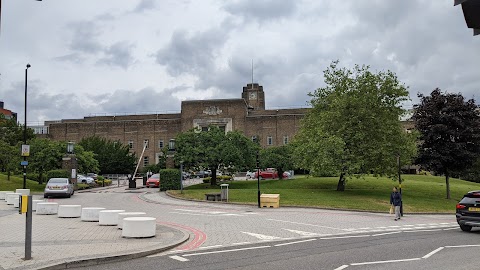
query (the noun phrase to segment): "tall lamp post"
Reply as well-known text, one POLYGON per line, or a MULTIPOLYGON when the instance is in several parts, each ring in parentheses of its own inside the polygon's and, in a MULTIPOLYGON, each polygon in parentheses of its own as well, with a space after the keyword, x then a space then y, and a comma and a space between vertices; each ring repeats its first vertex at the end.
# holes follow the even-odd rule
POLYGON ((260 191, 260 167, 259 156, 259 152, 257 152, 257 156, 256 160, 257 166, 257 188, 258 192, 257 196, 258 208, 261 208, 260 199, 261 194, 260 191))
MULTIPOLYGON (((401 182, 402 184, 401 177, 401 167, 400 158, 400 154, 398 154, 397 157, 398 173, 399 191, 400 195, 402 195, 402 189, 401 182)), ((400 208, 400 213, 402 217, 403 215, 403 199, 402 197, 400 208)))
MULTIPOLYGON (((24 124, 23 137, 24 145, 27 145, 27 87, 28 73, 28 69, 32 66, 29 64, 26 65, 25 74, 25 97, 24 102, 25 100, 24 107, 24 124)), ((27 155, 23 155, 24 164, 23 169, 23 189, 26 189, 27 167, 26 163, 27 155)))

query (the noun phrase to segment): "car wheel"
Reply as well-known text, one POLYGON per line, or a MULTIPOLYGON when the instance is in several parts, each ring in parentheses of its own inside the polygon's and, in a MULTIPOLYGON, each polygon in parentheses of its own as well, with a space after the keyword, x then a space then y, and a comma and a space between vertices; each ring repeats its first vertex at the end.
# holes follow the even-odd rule
POLYGON ((73 189, 71 195, 74 195, 74 191, 75 192, 73 189))
POLYGON ((150 186, 148 185, 145 187, 150 188, 150 186))
POLYGON ((48 198, 48 195, 44 194, 44 198, 48 198))
POLYGON ((464 231, 468 232, 471 231, 472 227, 473 226, 464 225, 460 225, 461 230, 464 231))
POLYGON ((67 194, 67 196, 65 197, 70 198, 71 196, 71 194, 67 194))

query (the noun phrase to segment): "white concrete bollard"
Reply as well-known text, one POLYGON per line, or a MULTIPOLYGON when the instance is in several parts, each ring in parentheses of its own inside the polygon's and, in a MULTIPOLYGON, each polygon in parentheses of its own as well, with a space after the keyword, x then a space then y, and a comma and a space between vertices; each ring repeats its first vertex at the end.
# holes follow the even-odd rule
POLYGON ((81 217, 82 210, 81 205, 59 205, 58 212, 58 217, 61 218, 76 218, 81 217))
POLYGON ((144 212, 124 212, 122 213, 118 213, 118 218, 117 227, 118 229, 122 229, 123 227, 123 220, 124 218, 133 217, 143 217, 147 214, 144 212))
POLYGON ((105 210, 105 208, 97 207, 84 207, 86 208, 82 208, 81 215, 81 220, 84 221, 98 222, 99 220, 99 213, 101 210, 105 210))
POLYGON ((37 205, 38 203, 43 202, 45 201, 43 200, 32 200, 32 210, 35 211, 36 211, 37 205))
POLYGON ((122 237, 131 238, 141 238, 154 237, 156 234, 156 218, 150 217, 129 217, 123 219, 123 224, 122 237))
POLYGON ((6 202, 6 194, 11 193, 15 193, 12 191, 0 191, 0 200, 5 200, 6 202))
POLYGON ((58 213, 58 203, 52 202, 39 202, 38 204, 37 202, 36 214, 39 215, 53 215, 58 213))
POLYGON ((23 195, 30 195, 30 189, 16 189, 15 193, 21 193, 23 195))
POLYGON ((14 208, 19 208, 20 204, 20 199, 19 198, 13 201, 14 203, 13 204, 14 208))
POLYGON ((7 205, 14 205, 14 202, 19 200, 19 196, 22 194, 19 193, 7 193, 6 196, 7 205))
POLYGON ((103 210, 99 212, 99 225, 117 225, 118 223, 118 214, 121 213, 125 212, 125 210, 103 210))

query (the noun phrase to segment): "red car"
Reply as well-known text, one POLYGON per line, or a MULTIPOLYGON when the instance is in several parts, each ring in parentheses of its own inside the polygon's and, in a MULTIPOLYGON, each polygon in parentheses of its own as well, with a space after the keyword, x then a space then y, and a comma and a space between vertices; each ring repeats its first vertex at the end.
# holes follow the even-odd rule
POLYGON ((146 184, 147 188, 154 187, 159 187, 160 181, 160 175, 158 174, 154 174, 147 180, 146 184))
MULTIPOLYGON (((260 179, 278 179, 278 173, 275 169, 269 168, 265 169, 267 170, 260 170, 260 179)), ((287 173, 283 173, 283 177, 281 177, 285 179, 288 178, 288 174, 287 173)), ((256 171, 255 174, 255 179, 258 178, 258 171, 256 171)))

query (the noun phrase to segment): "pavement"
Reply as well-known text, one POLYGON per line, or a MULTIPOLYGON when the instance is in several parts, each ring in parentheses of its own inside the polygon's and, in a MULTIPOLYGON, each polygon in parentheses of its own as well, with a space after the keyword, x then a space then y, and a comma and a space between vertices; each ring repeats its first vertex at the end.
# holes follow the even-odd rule
MULTIPOLYGON (((180 228, 176 228, 163 224, 157 224, 156 237, 138 239, 122 238, 121 231, 115 226, 101 226, 96 222, 83 222, 78 218, 59 218, 55 215, 37 215, 33 213, 32 220, 33 227, 32 238, 32 260, 24 260, 25 252, 25 230, 26 216, 18 214, 18 208, 6 204, 6 201, 0 201, 0 269, 62 269, 74 267, 82 267, 109 262, 132 259, 164 251, 175 247, 187 241, 190 237, 188 232, 180 228)), ((49 199, 49 201, 55 201, 61 204, 77 204, 83 195, 77 192, 71 199, 49 199)), ((115 188, 101 188, 96 191, 109 191, 126 192, 125 187, 115 188)), ((106 209, 124 209, 128 211, 141 211, 134 208, 136 207, 122 208, 119 204, 118 208, 109 207, 106 209)), ((43 199, 43 195, 33 195, 33 199, 43 199)), ((102 205, 82 204, 82 206, 104 206, 102 205)), ((147 210, 147 216, 151 216, 149 212, 147 210)))

